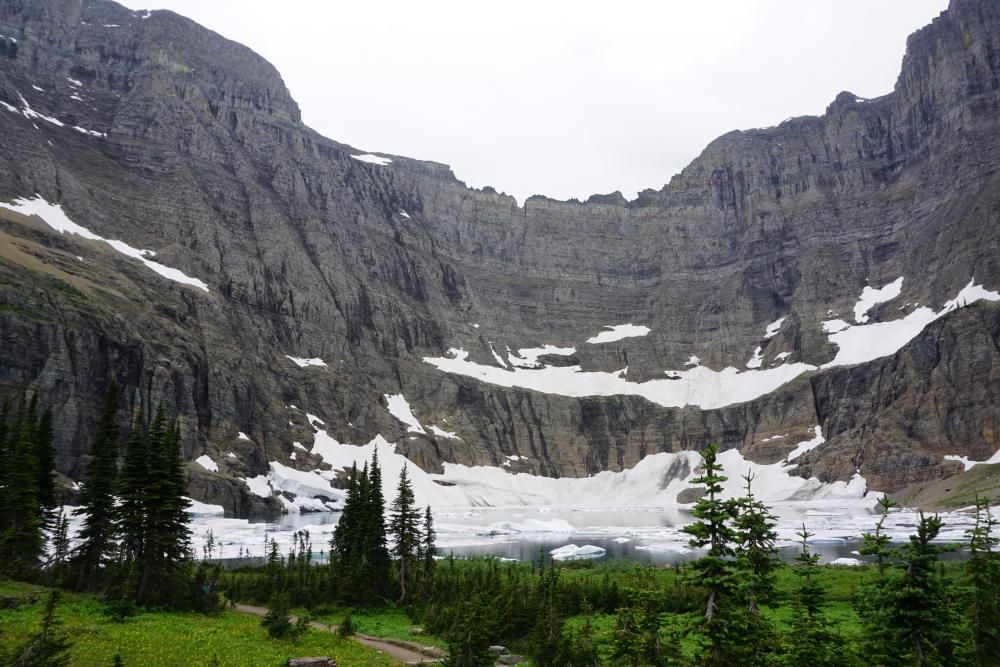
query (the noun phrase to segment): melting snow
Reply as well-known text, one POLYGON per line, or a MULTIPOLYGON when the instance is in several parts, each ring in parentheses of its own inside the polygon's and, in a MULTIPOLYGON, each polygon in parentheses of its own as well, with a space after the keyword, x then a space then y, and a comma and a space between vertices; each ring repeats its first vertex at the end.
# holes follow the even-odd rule
POLYGON ((433 433, 439 437, 450 439, 460 439, 458 435, 454 432, 450 432, 435 425, 431 425, 429 428, 433 433))
POLYGON ((214 472, 218 472, 218 466, 214 460, 207 455, 201 455, 194 461, 207 470, 214 472))
POLYGON ((991 457, 984 461, 972 461, 966 456, 948 455, 944 456, 945 460, 961 462, 964 466, 964 470, 967 471, 976 465, 985 464, 995 464, 1000 463, 1000 449, 991 457))
POLYGON ((761 346, 757 346, 755 350, 751 359, 746 363, 746 367, 750 369, 756 369, 760 368, 763 362, 762 350, 761 346))
POLYGON ((30 105, 22 95, 18 94, 23 106, 21 112, 27 119, 39 119, 50 123, 58 127, 63 127, 64 123, 53 117, 47 116, 32 109, 30 105))
POLYGON ((146 258, 150 251, 137 249, 119 240, 111 240, 98 236, 82 226, 70 220, 63 211, 61 206, 49 203, 37 194, 34 199, 18 198, 10 204, 0 203, 1 207, 29 216, 34 215, 39 217, 52 228, 61 233, 75 234, 87 239, 105 242, 121 254, 136 259, 161 276, 175 282, 192 286, 208 292, 209 288, 203 281, 188 276, 179 270, 164 265, 146 258))
POLYGON ((782 352, 775 355, 774 360, 775 363, 782 362, 789 357, 793 353, 785 351, 787 352, 782 352))
POLYGON ((393 161, 388 158, 382 157, 372 154, 363 154, 361 155, 353 155, 350 157, 363 162, 384 166, 389 164, 393 161))
POLYGON ((600 344, 618 341, 626 338, 646 336, 650 331, 649 327, 629 323, 612 326, 605 326, 606 331, 602 331, 593 337, 589 338, 586 342, 592 344, 600 344))
POLYGON ((390 414, 408 426, 407 431, 425 434, 426 432, 413 414, 411 409, 405 398, 402 394, 391 395, 385 394, 390 414))
POLYGON ((489 347, 492 355, 501 367, 506 368, 508 367, 508 365, 501 355, 495 351, 492 342, 489 342, 489 347))
POLYGON ((822 328, 825 333, 836 333, 844 330, 850 327, 852 325, 841 319, 835 319, 822 322, 822 328))
POLYGON ((812 439, 799 443, 787 456, 785 460, 790 463, 802 455, 818 447, 826 441, 822 434, 821 427, 817 425, 814 428, 814 436, 812 439))
POLYGON ((269 480, 268 475, 259 475, 252 478, 243 478, 244 483, 245 482, 251 493, 261 497, 270 497, 273 493, 269 480))
POLYGON ((530 368, 534 369, 539 367, 538 356, 547 355, 568 356, 576 353, 576 348, 562 348, 547 344, 540 348, 523 348, 518 350, 518 355, 508 352, 508 359, 512 365, 522 368, 530 368))
POLYGON ((875 305, 893 300, 900 295, 904 278, 899 276, 899 278, 879 289, 874 289, 869 286, 865 286, 854 308, 855 320, 858 323, 867 323, 869 318, 866 314, 875 305))
POLYGON ((779 331, 786 317, 782 317, 768 325, 767 326, 765 332, 764 338, 767 339, 774 337, 779 331))
POLYGON ((284 355, 290 360, 298 366, 303 368, 311 366, 322 367, 327 367, 327 364, 321 358, 300 358, 289 355, 284 355))

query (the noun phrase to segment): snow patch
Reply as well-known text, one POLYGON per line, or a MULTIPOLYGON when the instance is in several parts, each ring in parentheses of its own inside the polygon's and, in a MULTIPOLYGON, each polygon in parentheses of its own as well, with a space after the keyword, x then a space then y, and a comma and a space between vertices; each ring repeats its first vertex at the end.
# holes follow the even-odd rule
POLYGON ((218 466, 216 462, 210 457, 207 454, 199 456, 199 457, 194 461, 207 470, 218 473, 218 466))
POLYGON ((763 361, 762 350, 761 346, 757 346, 755 350, 751 359, 745 364, 748 369, 759 369, 762 365, 763 361))
POLYGON ((205 503, 189 498, 185 498, 190 504, 186 511, 193 516, 224 516, 225 512, 223 506, 205 503))
POLYGON ((796 459, 806 453, 815 449, 824 443, 825 439, 821 431, 821 426, 814 426, 814 438, 800 443, 786 456, 785 461, 790 462, 796 459))
POLYGON ((137 249, 119 240, 110 240, 99 236, 69 219, 60 205, 50 204, 39 195, 33 199, 19 198, 8 204, 0 202, 0 207, 28 216, 36 215, 52 228, 61 233, 75 234, 87 239, 106 243, 119 253, 138 260, 148 268, 171 281, 195 287, 208 292, 209 288, 203 281, 188 276, 179 270, 164 265, 146 258, 150 251, 137 249))
POLYGON ((251 438, 245 433, 241 431, 238 434, 237 439, 245 441, 251 441, 251 438))
POLYGON ((547 355, 568 356, 576 353, 576 348, 563 348, 547 344, 539 348, 525 348, 519 349, 517 356, 508 350, 508 358, 511 364, 518 367, 523 368, 535 369, 540 367, 538 360, 538 356, 547 355))
POLYGON ((777 335, 786 317, 782 317, 769 324, 766 328, 764 338, 769 339, 777 335))
POLYGON ((300 358, 289 355, 284 355, 290 360, 298 366, 303 368, 313 366, 326 368, 327 366, 326 362, 319 358, 300 358))
POLYGON ((833 319, 822 322, 822 330, 826 333, 836 333, 847 329, 852 325, 841 319, 833 319))
POLYGON ((904 278, 900 277, 894 281, 886 285, 879 289, 874 289, 869 286, 865 286, 854 308, 855 320, 858 323, 867 323, 869 318, 866 313, 876 305, 893 300, 900 295, 904 278))
POLYGON ((450 439, 460 439, 458 435, 454 432, 448 431, 435 425, 431 425, 429 428, 436 436, 445 438, 450 439))
POLYGON ((973 461, 969 460, 968 456, 946 455, 944 457, 945 460, 961 462, 964 466, 964 471, 967 471, 977 465, 985 464, 990 465, 1000 463, 1000 449, 991 457, 984 461, 973 461))
POLYGON ((413 414, 410 406, 402 394, 391 395, 385 394, 390 414, 395 417, 400 421, 407 425, 407 431, 425 434, 426 432, 418 420, 413 414))
POLYGON ((618 341, 626 338, 646 336, 650 331, 650 327, 628 323, 624 324, 611 326, 605 326, 606 331, 602 331, 593 337, 589 338, 586 342, 592 344, 601 344, 618 341))
POLYGON ((242 478, 244 482, 252 493, 260 497, 269 497, 273 495, 273 490, 271 487, 269 479, 267 475, 259 475, 252 478, 242 478))
POLYGON ((392 163, 392 160, 388 158, 382 157, 372 154, 363 154, 359 155, 353 155, 350 157, 363 162, 384 166, 392 163))

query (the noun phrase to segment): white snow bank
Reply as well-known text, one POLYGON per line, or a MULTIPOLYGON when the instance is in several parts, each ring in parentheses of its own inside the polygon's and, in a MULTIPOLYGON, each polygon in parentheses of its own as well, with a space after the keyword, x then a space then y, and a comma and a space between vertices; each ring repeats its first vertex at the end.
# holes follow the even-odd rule
POLYGON ((757 346, 750 360, 746 364, 747 369, 759 369, 762 365, 763 361, 762 350, 762 346, 757 346))
POLYGON ((424 358, 426 362, 445 372, 461 375, 499 386, 524 388, 546 393, 575 397, 625 395, 638 395, 665 407, 680 407, 692 405, 708 410, 750 400, 770 392, 808 370, 812 370, 816 367, 802 363, 787 364, 774 368, 742 372, 730 367, 719 371, 700 366, 681 371, 670 371, 672 379, 655 379, 642 382, 632 382, 623 377, 621 372, 582 371, 581 366, 506 369, 483 365, 468 360, 468 351, 454 348, 448 351, 452 357, 424 358))
POLYGON ((385 394, 390 414, 408 426, 407 431, 425 434, 426 432, 418 420, 414 415, 410 407, 403 394, 399 394, 393 395, 385 394))
POLYGON ((822 330, 826 333, 836 333, 848 328, 852 325, 841 319, 833 319, 822 322, 822 330))
POLYGON ((289 355, 284 355, 290 360, 298 366, 303 368, 312 366, 319 367, 327 367, 326 362, 319 358, 300 358, 289 355))
POLYGON ((110 240, 99 236, 69 219, 60 205, 50 204, 39 195, 33 199, 19 198, 9 204, 0 202, 0 207, 28 216, 37 216, 53 229, 61 233, 75 234, 89 240, 101 241, 108 244, 117 252, 140 261, 148 268, 171 281, 192 286, 208 292, 209 288, 203 281, 190 277, 178 270, 148 259, 151 251, 137 249, 119 240, 110 240))
POLYGON ((436 436, 441 437, 448 439, 460 439, 458 435, 454 432, 448 431, 436 425, 432 425, 428 427, 436 436))
POLYGON ((854 308, 855 321, 859 323, 866 323, 869 319, 866 313, 876 305, 893 300, 900 295, 904 278, 901 277, 879 289, 874 289, 869 286, 865 286, 854 308))
POLYGON ((190 498, 186 498, 190 503, 187 512, 193 516, 220 516, 224 515, 224 506, 204 503, 190 498))
POLYGON ((769 339, 775 336, 779 331, 786 317, 782 317, 769 324, 766 328, 764 338, 769 339))
POLYGON ((570 544, 550 551, 551 558, 558 561, 597 558, 602 556, 606 553, 604 548, 598 546, 590 545, 578 546, 574 544, 570 544))
POLYGON ((218 466, 216 462, 210 457, 206 454, 200 456, 194 461, 205 469, 214 472, 218 473, 218 466))
POLYGON ((586 342, 592 344, 600 344, 618 341, 626 338, 646 336, 650 331, 650 328, 642 325, 635 325, 629 323, 613 326, 605 326, 606 331, 602 331, 593 337, 589 338, 586 342))
POLYGON ((787 456, 785 460, 791 462, 806 453, 815 449, 826 441, 821 431, 821 426, 814 426, 814 436, 812 439, 799 443, 787 456))
POLYGON ((547 355, 568 356, 576 353, 576 349, 571 347, 563 348, 547 344, 539 348, 525 348, 519 349, 517 356, 508 350, 508 359, 512 365, 523 368, 539 368, 538 356, 547 355))
POLYGON ((509 367, 507 363, 500 354, 495 351, 492 341, 490 341, 489 344, 490 351, 492 355, 499 365, 503 368, 509 367))
POLYGON ((310 498, 323 497, 339 502, 343 500, 345 495, 345 491, 332 488, 330 481, 326 479, 317 471, 302 471, 291 468, 275 461, 270 461, 269 485, 276 490, 289 492, 297 496, 310 498))
POLYGON ((352 155, 351 157, 357 160, 368 163, 384 166, 393 163, 391 159, 371 154, 362 154, 360 155, 352 155))
POLYGON ((964 466, 964 470, 967 471, 976 465, 987 464, 995 464, 1000 463, 1000 449, 995 454, 985 461, 973 461, 969 460, 968 456, 946 455, 944 457, 945 460, 961 462, 964 466))
POLYGON ((252 493, 260 497, 270 497, 273 493, 268 476, 263 474, 250 478, 242 478, 250 491, 252 493))

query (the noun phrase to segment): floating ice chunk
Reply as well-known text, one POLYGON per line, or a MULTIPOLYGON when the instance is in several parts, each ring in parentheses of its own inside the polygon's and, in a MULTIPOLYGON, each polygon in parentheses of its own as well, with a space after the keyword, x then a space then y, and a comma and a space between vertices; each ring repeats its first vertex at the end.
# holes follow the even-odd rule
POLYGON ((574 544, 570 544, 550 551, 550 555, 553 560, 561 561, 568 560, 587 559, 598 558, 602 556, 606 553, 605 549, 601 547, 593 545, 588 545, 578 546, 574 544))
POLYGON ((833 319, 822 322, 822 328, 825 333, 836 333, 847 329, 852 325, 841 319, 833 319))
POLYGON ((876 305, 893 300, 900 295, 904 278, 901 277, 879 289, 874 289, 869 286, 865 286, 854 308, 855 321, 858 323, 867 323, 869 318, 866 313, 876 305))
POLYGON ((413 414, 411 409, 403 394, 399 394, 393 395, 385 394, 390 414, 408 426, 407 431, 425 434, 426 432, 418 420, 413 414))
POLYGON ((799 443, 787 456, 785 460, 791 462, 806 453, 818 447, 826 441, 822 434, 821 427, 817 425, 814 428, 814 436, 812 439, 799 443))
POLYGON ((273 495, 273 492, 268 475, 262 475, 264 474, 251 478, 243 478, 243 480, 251 492, 252 493, 260 497, 269 497, 273 495))
POLYGON ((756 369, 760 368, 763 362, 762 350, 761 346, 757 346, 755 350, 751 359, 745 364, 748 369, 756 369))
POLYGON ((179 270, 171 268, 147 258, 148 251, 135 248, 119 240, 110 240, 99 236, 69 219, 60 206, 45 201, 39 194, 33 199, 19 198, 8 204, 0 202, 0 207, 20 213, 27 216, 35 215, 56 231, 78 235, 86 239, 104 242, 123 255, 139 260, 148 268, 171 281, 192 286, 208 292, 208 286, 201 280, 189 277, 179 270))
POLYGON ((600 344, 618 341, 626 338, 646 336, 650 332, 650 328, 642 325, 635 325, 629 323, 625 324, 604 327, 608 331, 602 331, 593 337, 589 338, 586 342, 592 344, 600 344))
POLYGON ((774 337, 779 331, 786 317, 782 317, 777 320, 773 322, 766 327, 764 338, 767 339, 774 337))
POLYGON ((351 157, 357 160, 368 163, 384 166, 389 164, 393 161, 391 159, 371 154, 363 154, 359 155, 352 155, 351 157))
POLYGON ((833 560, 829 563, 832 566, 839 566, 854 567, 863 565, 862 561, 856 558, 848 557, 840 557, 833 560))
POLYGON ((223 516, 225 512, 223 506, 205 503, 189 498, 184 498, 190 502, 190 506, 186 509, 189 514, 199 516, 223 516))
POLYGON ((539 366, 538 357, 544 355, 568 356, 576 353, 576 348, 569 347, 563 348, 547 344, 539 348, 523 348, 518 350, 518 356, 511 353, 508 354, 508 359, 512 365, 523 368, 536 368, 539 366))
POLYGON ((489 528, 490 532, 524 533, 538 533, 571 534, 577 530, 570 523, 562 519, 546 520, 532 519, 528 519, 522 523, 504 521, 491 524, 489 528))
POLYGON ((327 364, 320 358, 300 358, 289 355, 284 355, 290 360, 298 366, 303 368, 311 366, 320 367, 327 367, 327 364))
POLYGON ((431 425, 429 428, 436 436, 445 438, 450 439, 460 439, 458 435, 454 432, 448 431, 435 425, 431 425))
POLYGON ((251 438, 245 433, 241 431, 238 434, 237 439, 245 441, 251 441, 251 438))
POLYGON ((684 543, 670 542, 666 543, 656 543, 636 546, 635 549, 639 551, 647 551, 653 553, 667 553, 688 554, 693 553, 692 549, 684 543))
POLYGON ((969 460, 968 456, 946 455, 944 457, 945 460, 961 462, 964 466, 965 472, 977 465, 986 464, 988 465, 1000 463, 1000 449, 995 454, 985 461, 973 461, 969 460))
POLYGON ((198 457, 195 461, 201 466, 207 470, 218 473, 218 466, 216 462, 210 457, 206 454, 198 457))
POLYGON ((612 540, 612 541, 619 544, 624 544, 632 542, 631 538, 625 537, 617 537, 612 540))

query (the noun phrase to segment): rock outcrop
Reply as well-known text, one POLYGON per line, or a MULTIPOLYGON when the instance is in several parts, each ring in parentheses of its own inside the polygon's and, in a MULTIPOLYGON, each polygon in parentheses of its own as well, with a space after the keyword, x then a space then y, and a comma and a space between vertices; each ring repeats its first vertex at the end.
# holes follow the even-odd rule
POLYGON ((60 472, 79 480, 101 397, 113 377, 124 387, 129 410, 164 400, 181 418, 186 456, 211 455, 219 472, 190 464, 192 495, 239 513, 278 508, 277 501, 253 495, 240 479, 266 473, 269 460, 305 470, 320 466, 320 458, 292 445, 313 438, 307 414, 318 415, 339 441, 362 443, 381 433, 419 466, 435 470, 445 461, 499 466, 510 455, 525 455, 513 469, 551 476, 576 476, 631 466, 648 453, 698 448, 716 440, 760 462, 778 462, 819 424, 827 443, 801 457, 796 473, 834 482, 860 471, 872 488, 890 491, 962 470, 946 453, 984 460, 1000 449, 1000 305, 984 301, 939 318, 898 351, 862 364, 819 369, 838 353, 821 323, 837 317, 855 325, 852 311, 863 289, 905 278, 901 295, 867 311, 871 322, 893 321, 925 305, 936 311, 970 282, 1000 290, 1000 6, 988 0, 953 0, 948 10, 910 38, 895 91, 872 100, 841 92, 821 117, 792 118, 773 128, 725 134, 665 186, 627 202, 618 192, 579 202, 533 197, 521 204, 491 188, 469 189, 444 165, 386 154, 371 155, 321 136, 306 127, 277 70, 253 52, 169 11, 133 12, 107 0, 0 0, 0 203, 40 196, 97 236, 155 252, 155 260, 206 283, 208 292, 167 279, 97 241, 55 231, 42 220, 0 208, 0 395, 36 388, 56 407, 60 472), (444 372, 423 361, 461 347, 479 365, 508 365, 507 352, 546 344, 574 348, 573 355, 540 356, 539 362, 613 373, 626 368, 630 383, 662 378, 697 357, 705 368, 744 367, 757 356, 764 369, 802 361, 814 367, 773 391, 721 408, 664 407, 639 396, 570 397, 503 386, 444 372), (413 432, 388 412, 385 395, 403 394, 421 423, 458 436, 413 432), (650 333, 601 344, 585 343, 606 326, 644 324, 650 333), (784 317, 771 338, 764 329, 784 317))

